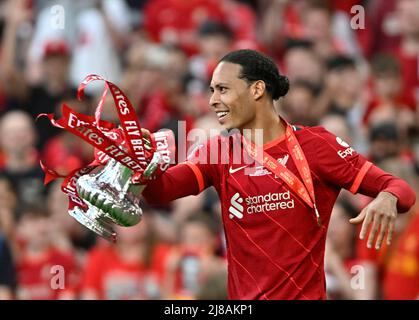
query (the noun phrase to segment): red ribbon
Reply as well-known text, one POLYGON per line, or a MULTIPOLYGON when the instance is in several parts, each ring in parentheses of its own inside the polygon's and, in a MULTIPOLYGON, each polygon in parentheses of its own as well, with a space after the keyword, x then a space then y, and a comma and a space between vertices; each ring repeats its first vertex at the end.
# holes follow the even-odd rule
MULTIPOLYGON (((140 125, 135 111, 127 96, 114 84, 98 75, 88 75, 79 86, 77 96, 80 101, 84 98, 84 90, 89 83, 100 80, 105 82, 105 88, 101 98, 96 109, 94 117, 81 114, 73 110, 64 103, 62 107, 62 113, 63 117, 56 121, 53 114, 41 114, 37 117, 43 116, 47 116, 52 124, 56 127, 69 131, 95 147, 95 159, 92 163, 85 167, 74 170, 67 175, 61 175, 45 166, 41 161, 40 164, 45 173, 45 178, 44 183, 46 184, 58 178, 64 178, 61 188, 64 193, 69 197, 69 210, 77 206, 84 210, 88 207, 79 196, 76 189, 77 179, 81 176, 89 173, 99 165, 105 164, 110 157, 131 169, 136 174, 134 181, 138 181, 138 178, 146 168, 149 160, 152 156, 152 152, 146 151, 140 125), (108 91, 112 94, 121 124, 122 130, 118 129, 114 124, 109 122, 100 120, 101 115, 108 91), (127 148, 127 150, 121 148, 124 144, 127 148)), ((174 144, 174 139, 170 143, 174 144)), ((173 149, 170 153, 174 154, 173 149)))

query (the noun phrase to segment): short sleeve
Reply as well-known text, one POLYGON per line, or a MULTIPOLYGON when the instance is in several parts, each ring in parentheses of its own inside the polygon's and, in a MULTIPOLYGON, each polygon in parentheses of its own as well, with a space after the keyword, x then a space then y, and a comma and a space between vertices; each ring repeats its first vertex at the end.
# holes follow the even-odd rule
POLYGON ((195 175, 198 182, 200 192, 210 186, 215 186, 219 183, 220 177, 220 165, 223 161, 220 156, 226 154, 221 151, 223 142, 219 136, 217 136, 208 140, 204 143, 197 145, 189 154, 185 163, 191 168, 195 175))
POLYGON ((366 158, 355 151, 348 143, 321 127, 309 129, 314 136, 315 148, 314 152, 317 158, 318 171, 320 172, 322 178, 328 182, 340 188, 343 188, 348 190, 354 194, 357 193, 359 187, 366 174, 372 165, 366 158))

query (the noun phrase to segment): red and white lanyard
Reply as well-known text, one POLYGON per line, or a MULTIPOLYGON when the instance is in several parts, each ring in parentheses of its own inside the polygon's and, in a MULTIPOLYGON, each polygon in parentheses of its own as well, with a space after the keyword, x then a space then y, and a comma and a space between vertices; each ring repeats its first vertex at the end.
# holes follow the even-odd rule
POLYGON ((313 183, 309 166, 303 151, 294 133, 291 125, 287 123, 285 137, 286 135, 286 144, 299 173, 303 180, 301 180, 281 163, 277 161, 260 147, 261 148, 256 147, 253 142, 246 141, 243 136, 243 143, 247 149, 248 153, 258 162, 258 152, 263 152, 263 160, 261 164, 285 182, 293 192, 297 194, 310 208, 314 209, 318 225, 321 226, 321 221, 319 213, 316 206, 315 196, 313 183))

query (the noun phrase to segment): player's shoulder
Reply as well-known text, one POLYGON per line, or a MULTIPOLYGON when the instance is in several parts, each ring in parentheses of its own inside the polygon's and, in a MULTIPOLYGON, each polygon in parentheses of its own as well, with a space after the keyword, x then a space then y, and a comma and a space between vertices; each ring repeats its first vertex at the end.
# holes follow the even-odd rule
POLYGON ((298 139, 301 140, 306 141, 306 140, 310 141, 314 139, 323 138, 330 138, 330 136, 335 136, 327 130, 322 126, 308 126, 296 125, 292 125, 295 134, 298 139))
POLYGON ((330 152, 338 150, 342 148, 346 148, 350 147, 348 143, 343 140, 339 137, 332 133, 322 126, 304 126, 296 126, 300 128, 294 131, 296 136, 300 144, 305 151, 312 151, 317 154, 320 152, 330 152))
POLYGON ((315 154, 318 159, 319 157, 326 158, 333 158, 337 156, 340 159, 344 159, 348 157, 354 157, 358 154, 350 145, 349 143, 344 140, 340 137, 332 133, 322 126, 315 126, 311 127, 305 127, 300 130, 295 131, 298 140, 303 150, 309 154, 315 154))

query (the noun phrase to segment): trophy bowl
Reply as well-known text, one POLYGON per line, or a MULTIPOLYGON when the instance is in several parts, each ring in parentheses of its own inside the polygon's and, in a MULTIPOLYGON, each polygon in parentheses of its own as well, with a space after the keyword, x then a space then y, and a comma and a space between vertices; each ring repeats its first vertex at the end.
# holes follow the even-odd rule
POLYGON ((134 172, 113 159, 109 160, 102 170, 97 173, 84 175, 77 180, 77 191, 80 197, 86 202, 97 209, 97 217, 103 218, 118 225, 127 227, 135 225, 140 222, 142 214, 138 196, 135 196, 135 193, 140 192, 139 188, 144 186, 132 185, 130 180, 134 172))
MULTIPOLYGON (((88 209, 84 210, 77 206, 68 213, 79 222, 100 236, 112 242, 116 242, 116 234, 112 227, 112 223, 125 227, 134 226, 140 222, 143 214, 140 204, 140 200, 139 196, 145 187, 145 185, 132 184, 131 180, 133 171, 115 160, 110 158, 106 165, 99 172, 82 176, 77 180, 76 187, 79 195, 87 205, 88 209)), ((157 168, 161 158, 160 153, 155 153, 152 160, 143 173, 144 177, 150 177, 157 168)))

